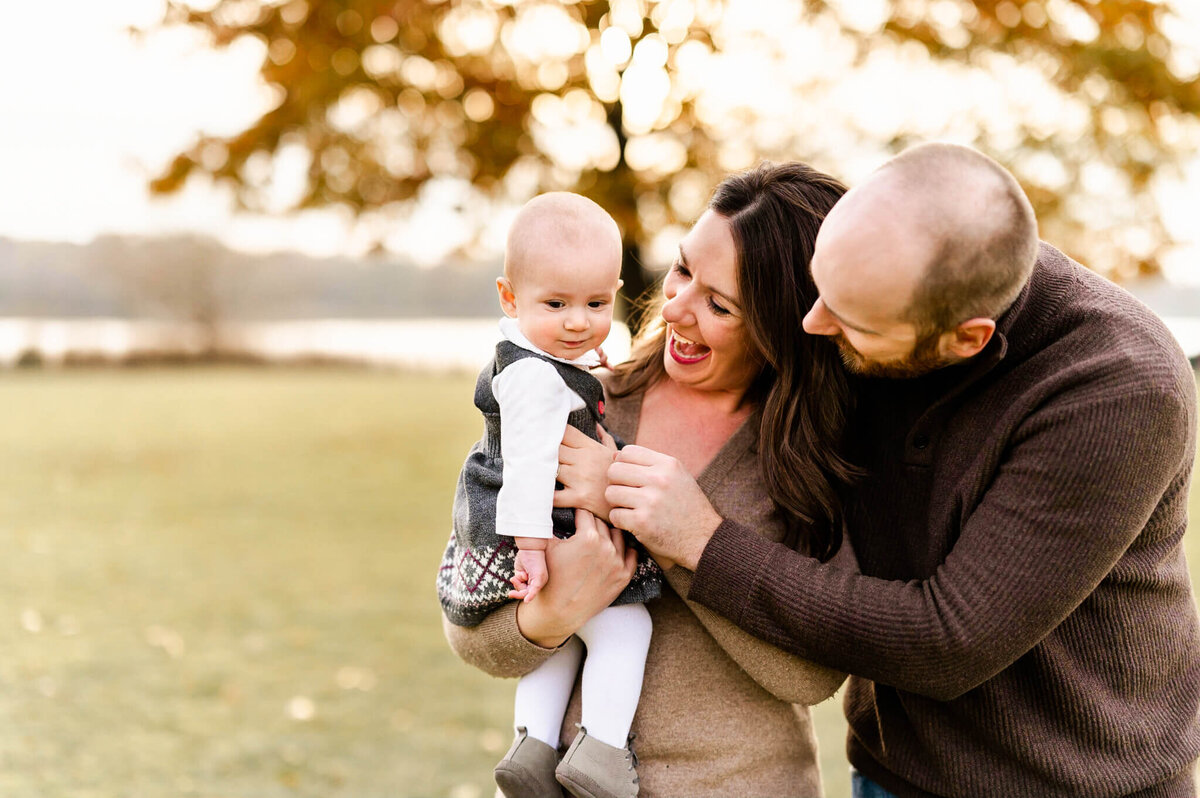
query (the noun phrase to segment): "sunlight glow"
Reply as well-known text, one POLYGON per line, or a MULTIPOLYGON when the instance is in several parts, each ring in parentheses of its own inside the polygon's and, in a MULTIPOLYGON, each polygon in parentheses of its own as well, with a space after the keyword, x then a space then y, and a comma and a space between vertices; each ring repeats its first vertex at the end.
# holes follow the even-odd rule
POLYGON ((632 54, 632 44, 629 36, 623 29, 614 26, 607 28, 600 36, 600 47, 603 54, 608 63, 617 68, 622 67, 630 58, 632 54))
POLYGON ((538 3, 519 7, 515 23, 504 27, 501 35, 509 51, 531 63, 536 63, 548 60, 562 60, 583 51, 590 41, 586 29, 575 20, 558 4, 538 3))
MULTIPOLYGON (((886 141, 895 135, 968 142, 985 134, 1027 183, 1052 190, 1067 180, 1062 163, 1048 153, 1022 158, 1019 124, 1073 147, 1097 107, 1106 131, 1136 148, 1139 130, 1153 123, 1167 143, 1200 146, 1200 121, 1151 107, 1149 116, 1116 111, 1106 80, 1093 75, 1070 97, 1051 89, 1040 65, 1017 55, 979 54, 976 69, 932 61, 922 46, 899 47, 879 35, 863 55, 837 31, 833 14, 814 14, 795 0, 734 1, 711 39, 684 40, 689 23, 711 21, 724 5, 710 0, 614 0, 599 33, 591 34, 578 22, 580 8, 567 0, 457 0, 448 10, 440 31, 450 56, 490 53, 506 18, 505 42, 517 56, 519 78, 541 92, 562 91, 580 54, 591 91, 537 99, 531 135, 558 163, 552 168, 525 157, 500 180, 514 197, 527 196, 540 179, 570 184, 580 170, 613 168, 621 156, 601 103, 624 102, 629 165, 653 182, 686 168, 682 103, 695 98, 695 119, 711 130, 722 169, 743 168, 769 150, 820 162, 852 184, 882 160, 886 141)), ((37 79, 0 82, 0 169, 7 191, 0 195, 0 235, 84 242, 99 233, 208 232, 237 247, 259 251, 287 247, 323 254, 364 252, 375 235, 431 264, 462 242, 461 229, 477 220, 452 209, 471 194, 439 187, 423 193, 417 209, 383 208, 357 220, 343 210, 306 211, 277 219, 236 212, 230 190, 194 178, 177 197, 150 199, 144 184, 201 133, 217 136, 236 134, 280 99, 256 77, 263 55, 282 66, 297 57, 314 57, 341 73, 360 67, 356 52, 335 42, 323 53, 301 53, 283 36, 268 44, 247 36, 221 51, 210 51, 205 35, 181 28, 130 38, 126 26, 151 26, 163 15, 165 0, 64 0, 59 3, 10 4, 0 34, 0 71, 18 77, 37 64, 37 79), (58 48, 72 57, 48 58, 29 30, 54 29, 58 48)), ((336 22, 344 35, 371 36, 360 66, 372 77, 399 75, 416 84, 383 99, 367 90, 350 90, 329 110, 328 123, 362 138, 394 176, 408 174, 418 163, 410 149, 393 145, 411 135, 410 121, 428 111, 442 124, 493 119, 505 99, 467 86, 446 62, 402 55, 394 42, 401 28, 390 16, 365 17, 344 11, 336 22)), ((1162 174, 1153 183, 1166 225, 1184 244, 1165 259, 1170 269, 1197 272, 1200 161, 1187 165, 1182 178, 1162 174)), ((270 210, 281 211, 302 197, 311 156, 301 139, 293 139, 275 155, 254 156, 245 168, 246 180, 270 210)), ((1041 25, 1063 41, 1092 42, 1100 33, 1095 21, 1066 0, 1001 1, 996 10, 1007 25, 1041 25)), ((1200 77, 1200 3, 1178 2, 1157 12, 1172 43, 1171 69, 1181 81, 1200 77)), ((954 47, 977 12, 967 0, 916 2, 940 41, 954 47)), ((674 178, 656 220, 669 211, 693 219, 712 187, 698 174, 674 178)), ((876 30, 885 0, 836 0, 837 14, 861 31, 876 30)), ((429 165, 463 175, 462 157, 448 141, 424 154, 429 165)), ((1125 210, 1074 203, 1080 218, 1136 218, 1145 196, 1125 210)), ((278 2, 285 26, 302 24, 313 4, 291 0, 278 2)), ((344 188, 357 184, 346 152, 325 154, 344 188)), ((230 157, 223 146, 214 144, 200 153, 206 166, 218 167, 230 157)), ((1123 234, 1128 245, 1145 250, 1149 227, 1142 224, 1123 234)), ((257 0, 228 4, 230 19, 256 13, 257 0)), ((1113 176, 1089 169, 1088 186, 1104 190, 1113 176)), ((1127 26, 1116 33, 1131 42, 1139 34, 1127 26)), ((216 0, 193 0, 193 8, 213 8, 216 0)))
POLYGON ((653 128, 660 114, 671 89, 670 78, 662 67, 641 64, 634 62, 623 74, 621 84, 620 97, 624 111, 624 122, 627 129, 633 134, 647 132, 653 128))
POLYGON ((450 10, 443 19, 439 28, 440 36, 448 54, 455 56, 486 53, 496 40, 499 26, 499 19, 495 12, 484 5, 473 3, 465 3, 450 10))

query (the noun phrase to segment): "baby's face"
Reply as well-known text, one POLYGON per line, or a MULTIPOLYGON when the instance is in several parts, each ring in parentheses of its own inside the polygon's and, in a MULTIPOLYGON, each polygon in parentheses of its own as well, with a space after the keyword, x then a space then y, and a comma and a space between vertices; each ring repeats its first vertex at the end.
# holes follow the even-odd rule
POLYGON ((501 303, 506 314, 517 319, 522 333, 538 348, 556 357, 573 360, 601 345, 610 331, 616 292, 620 286, 619 263, 598 262, 594 253, 573 253, 571 258, 538 257, 537 262, 525 264, 507 292, 501 287, 501 303))

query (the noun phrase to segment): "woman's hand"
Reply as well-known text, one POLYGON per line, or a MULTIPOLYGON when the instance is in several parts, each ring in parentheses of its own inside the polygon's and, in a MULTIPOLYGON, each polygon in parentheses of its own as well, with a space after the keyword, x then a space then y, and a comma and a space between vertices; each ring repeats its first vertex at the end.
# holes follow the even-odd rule
POLYGON ((576 534, 564 541, 557 538, 550 540, 545 554, 549 580, 530 602, 521 602, 517 611, 517 623, 522 634, 530 641, 545 648, 554 648, 562 644, 589 619, 612 602, 630 581, 636 568, 636 551, 626 548, 622 533, 618 530, 612 530, 585 510, 576 510, 576 534))
POLYGON ((554 492, 554 507, 583 508, 598 518, 607 521, 611 508, 605 497, 608 481, 607 472, 617 452, 615 441, 602 427, 598 429, 602 442, 597 442, 576 428, 568 425, 559 449, 558 481, 564 485, 563 489, 554 492))
POLYGON ((631 532, 658 561, 678 564, 694 571, 705 547, 722 520, 693 478, 676 458, 637 445, 628 445, 618 453, 608 472, 607 499, 613 507, 609 515, 612 523, 631 532))

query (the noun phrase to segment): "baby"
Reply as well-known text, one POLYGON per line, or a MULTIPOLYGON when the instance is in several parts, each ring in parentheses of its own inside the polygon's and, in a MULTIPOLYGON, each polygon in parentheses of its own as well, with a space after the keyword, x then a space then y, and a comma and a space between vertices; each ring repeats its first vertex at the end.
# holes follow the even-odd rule
MULTIPOLYGON (((503 276, 496 281, 504 316, 499 325, 503 338, 476 385, 475 404, 485 415, 485 435, 472 449, 461 472, 455 498, 454 528, 437 582, 446 617, 458 625, 473 626, 508 598, 532 600, 554 575, 547 570, 545 552, 551 536, 568 537, 575 531, 573 510, 553 508, 559 445, 568 422, 597 440, 604 413, 602 385, 586 370, 601 363, 597 349, 610 331, 615 294, 620 285, 621 241, 615 221, 595 203, 574 193, 556 192, 537 196, 519 211, 507 238, 503 276)), ((639 789, 628 739, 641 688, 652 623, 642 602, 661 594, 661 572, 643 552, 633 580, 613 604, 592 618, 548 660, 518 682, 514 711, 515 741, 495 770, 496 781, 507 798, 560 795, 560 784, 575 796, 633 798, 639 789), (585 646, 581 727, 560 763, 556 754, 563 719, 585 646)))

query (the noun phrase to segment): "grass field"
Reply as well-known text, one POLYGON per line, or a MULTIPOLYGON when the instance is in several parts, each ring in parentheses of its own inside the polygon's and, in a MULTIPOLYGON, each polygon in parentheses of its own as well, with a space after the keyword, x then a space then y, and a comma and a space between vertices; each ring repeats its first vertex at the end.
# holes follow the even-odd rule
MULTIPOLYGON (((507 746, 512 683, 492 680, 456 661, 442 639, 432 581, 446 533, 455 474, 478 429, 468 377, 426 377, 371 371, 215 370, 19 372, 0 375, 0 438, 5 444, 0 500, 0 684, 0 796, 268 798, 272 796, 474 798, 491 795, 490 767, 507 746)), ((828 794, 847 796, 840 710, 834 701, 817 708, 828 794)), ((1193 491, 1192 514, 1200 513, 1200 491, 1193 491)))

